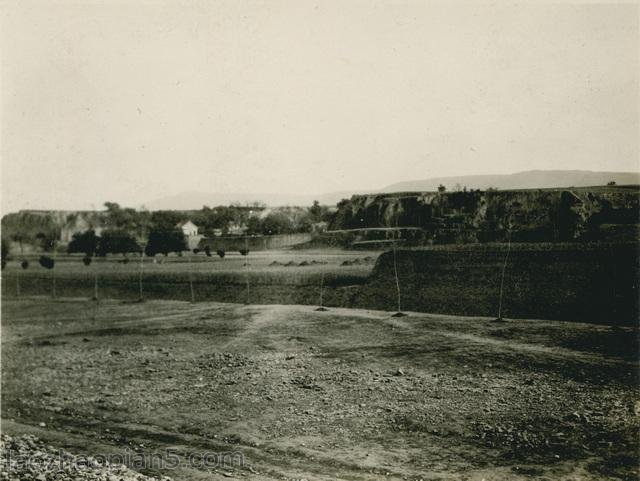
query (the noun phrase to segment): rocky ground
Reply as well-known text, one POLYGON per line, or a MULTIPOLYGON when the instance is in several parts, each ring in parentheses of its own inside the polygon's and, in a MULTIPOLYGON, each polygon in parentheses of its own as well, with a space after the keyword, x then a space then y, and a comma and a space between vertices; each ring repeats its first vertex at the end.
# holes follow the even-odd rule
POLYGON ((498 324, 489 319, 416 314, 394 319, 386 312, 340 309, 318 312, 307 306, 246 306, 226 304, 158 301, 135 304, 73 300, 24 299, 3 302, 2 348, 3 430, 13 435, 29 433, 76 454, 132 451, 148 457, 171 450, 181 462, 170 470, 144 465, 139 471, 152 476, 168 475, 175 479, 455 479, 482 480, 543 479, 637 479, 638 427, 637 330, 564 322, 511 320, 498 324), (206 465, 196 462, 204 452, 228 456, 225 461, 206 465))
POLYGON ((72 480, 85 481, 170 481, 169 477, 148 477, 129 469, 121 464, 112 464, 91 456, 76 456, 64 450, 55 448, 32 435, 10 436, 2 433, 0 440, 0 479, 10 481, 26 480, 41 481, 68 481, 72 480))

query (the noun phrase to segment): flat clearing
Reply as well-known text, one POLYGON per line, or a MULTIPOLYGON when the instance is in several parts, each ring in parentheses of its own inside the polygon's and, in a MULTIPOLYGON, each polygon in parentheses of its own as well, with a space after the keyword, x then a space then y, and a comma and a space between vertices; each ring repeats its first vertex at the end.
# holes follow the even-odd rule
MULTIPOLYGON (((245 465, 205 469, 187 465, 161 474, 177 479, 467 479, 471 480, 558 479, 637 479, 638 426, 637 330, 629 328, 525 319, 496 324, 489 319, 411 313, 408 317, 392 318, 388 312, 345 309, 317 312, 310 306, 267 306, 169 301, 135 303, 37 298, 3 299, 2 354, 3 431, 13 435, 28 433, 76 454, 114 453, 129 449, 148 454, 174 448, 183 461, 193 452, 240 452, 245 465)), ((159 474, 152 467, 145 474, 159 474)))
POLYGON ((111 256, 95 259, 88 267, 83 264, 81 255, 58 255, 54 269, 46 269, 38 264, 39 254, 26 256, 29 262, 27 270, 20 267, 22 257, 14 256, 3 271, 2 288, 4 296, 51 296, 62 297, 78 297, 93 298, 96 292, 98 298, 132 300, 140 298, 139 282, 142 278, 143 298, 150 299, 191 300, 190 282, 193 287, 193 297, 196 302, 203 301, 298 304, 319 303, 321 285, 330 288, 365 284, 375 264, 380 251, 347 251, 336 249, 298 251, 255 251, 245 257, 236 252, 231 252, 221 259, 215 253, 209 258, 203 252, 196 255, 144 257, 141 274, 140 256, 111 256))
MULTIPOLYGON (((369 273, 375 260, 381 251, 328 249, 308 250, 275 250, 250 252, 246 257, 236 252, 227 252, 224 258, 219 258, 213 251, 210 258, 203 253, 165 256, 143 257, 143 275, 164 274, 186 274, 191 271, 196 274, 217 273, 257 273, 281 271, 291 273, 296 270, 306 272, 315 271, 344 272, 343 267, 349 267, 358 272, 369 273), (343 266, 344 261, 352 262, 357 261, 355 265, 343 266)), ((97 269, 99 274, 124 276, 128 274, 137 278, 140 268, 140 255, 131 254, 126 257, 111 254, 104 258, 96 257, 88 267, 82 263, 83 254, 57 254, 55 271, 63 278, 67 276, 83 276, 92 277, 97 269)), ((15 275, 17 271, 24 276, 50 276, 52 271, 42 267, 37 263, 41 253, 21 256, 16 253, 8 263, 2 274, 15 275), (31 263, 27 270, 20 269, 20 262, 24 257, 31 263)), ((45 253, 49 258, 54 256, 50 253, 45 253)))

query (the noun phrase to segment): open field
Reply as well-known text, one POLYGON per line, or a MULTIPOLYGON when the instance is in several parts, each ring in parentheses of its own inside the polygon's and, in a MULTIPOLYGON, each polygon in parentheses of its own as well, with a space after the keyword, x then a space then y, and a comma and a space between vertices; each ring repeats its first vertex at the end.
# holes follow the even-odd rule
MULTIPOLYGON (((143 258, 142 272, 143 294, 144 298, 190 300, 189 278, 193 281, 195 301, 212 300, 230 302, 318 303, 321 282, 329 287, 364 284, 372 269, 379 252, 369 251, 346 251, 335 249, 303 251, 268 251, 252 252, 246 258, 235 252, 230 252, 222 259, 215 255, 208 257, 203 254, 149 258, 143 258), (250 287, 248 300, 246 286, 248 278, 250 287)), ((38 255, 26 256, 31 265, 24 271, 20 266, 21 257, 14 256, 3 272, 3 293, 10 296, 23 295, 53 295, 54 276, 56 295, 72 297, 94 297, 96 275, 98 276, 98 298, 139 299, 140 256, 129 256, 125 261, 121 255, 95 259, 89 267, 83 264, 81 255, 58 255, 55 268, 49 271, 38 264, 38 255)))
MULTIPOLYGON (((167 256, 158 255, 153 258, 145 256, 143 262, 144 275, 151 276, 155 275, 186 274, 190 271, 197 275, 243 273, 247 271, 251 275, 285 272, 295 278, 296 273, 309 275, 325 270, 325 272, 344 272, 343 267, 350 267, 347 271, 365 275, 369 273, 377 256, 381 251, 358 251, 333 249, 298 251, 291 250, 250 252, 246 258, 237 252, 227 252, 224 258, 219 258, 214 252, 210 258, 203 253, 179 256, 174 254, 167 256), (340 266, 345 261, 351 261, 360 259, 356 266, 340 266)), ((104 258, 95 258, 91 265, 85 266, 82 262, 82 254, 58 254, 56 262, 56 273, 62 278, 73 276, 84 276, 91 278, 96 268, 100 274, 111 275, 119 277, 132 276, 137 278, 140 267, 140 256, 130 254, 126 259, 120 255, 110 255, 104 258)), ((45 277, 52 272, 43 268, 38 264, 39 253, 23 256, 31 263, 26 271, 20 268, 22 256, 14 255, 13 260, 8 263, 4 273, 10 275, 18 271, 27 276, 45 277)))
MULTIPOLYGON (((495 323, 486 318, 468 318, 413 313, 403 318, 392 318, 386 312, 343 309, 318 312, 307 306, 257 306, 169 301, 134 302, 5 298, 3 302, 2 339, 3 432, 14 435, 29 433, 73 453, 114 453, 129 449, 151 454, 173 447, 184 462, 192 452, 242 452, 245 465, 208 469, 186 466, 164 473, 176 479, 465 479, 471 480, 566 479, 637 479, 638 426, 637 331, 631 328, 530 320, 495 323)), ((149 468, 145 474, 160 474, 149 468)))
POLYGON ((223 259, 203 255, 144 258, 141 277, 140 258, 134 255, 125 264, 121 256, 98 257, 89 267, 83 264, 80 256, 60 256, 53 271, 41 267, 34 256, 28 269, 21 270, 18 257, 9 262, 2 275, 3 295, 13 297, 28 295, 52 296, 55 288, 56 297, 81 297, 107 299, 135 300, 140 298, 227 302, 255 304, 321 304, 334 307, 351 307, 394 311, 398 304, 396 278, 397 271, 402 309, 468 316, 497 316, 502 292, 502 315, 513 318, 535 318, 590 322, 607 325, 636 325, 639 313, 640 269, 637 245, 628 243, 554 244, 548 243, 530 244, 516 243, 510 246, 503 244, 479 244, 439 246, 383 252, 330 249, 269 251, 253 252, 246 258, 233 251, 223 259))

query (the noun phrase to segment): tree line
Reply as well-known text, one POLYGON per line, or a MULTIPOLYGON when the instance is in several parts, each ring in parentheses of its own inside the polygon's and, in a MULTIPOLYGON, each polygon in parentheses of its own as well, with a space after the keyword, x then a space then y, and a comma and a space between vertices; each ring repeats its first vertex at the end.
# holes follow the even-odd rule
POLYGON ((67 247, 69 253, 83 253, 88 256, 114 254, 138 253, 144 251, 148 255, 165 254, 187 250, 187 245, 182 230, 177 226, 180 222, 190 220, 198 226, 200 233, 207 237, 241 232, 247 235, 271 235, 310 232, 315 224, 329 221, 332 214, 326 206, 322 206, 316 200, 311 207, 284 207, 268 209, 262 204, 219 206, 211 208, 205 205, 201 210, 183 211, 151 211, 121 207, 118 203, 106 202, 104 211, 70 213, 65 216, 51 212, 24 211, 2 217, 2 241, 3 249, 11 241, 17 243, 22 251, 24 246, 28 245, 41 252, 49 252, 56 248, 65 225, 75 225, 80 215, 89 224, 88 228, 74 234, 67 247))

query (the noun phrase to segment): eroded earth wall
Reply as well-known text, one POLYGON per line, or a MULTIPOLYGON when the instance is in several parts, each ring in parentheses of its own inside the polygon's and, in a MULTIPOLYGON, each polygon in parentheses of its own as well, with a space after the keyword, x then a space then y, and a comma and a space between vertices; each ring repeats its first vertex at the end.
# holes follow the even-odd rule
POLYGON ((387 310, 396 303, 396 287, 394 270, 398 271, 402 309, 447 314, 497 317, 499 304, 502 272, 504 268, 502 317, 580 321, 614 325, 636 325, 638 320, 638 245, 632 243, 625 244, 577 246, 554 246, 544 249, 513 245, 507 259, 507 247, 477 248, 483 246, 462 246, 458 249, 399 249, 396 253, 396 269, 394 269, 394 255, 392 250, 381 255, 368 282, 361 291, 357 304, 387 310))
MULTIPOLYGON (((638 186, 498 191, 474 191, 378 194, 374 195, 359 195, 340 202, 330 229, 353 229, 379 227, 419 227, 423 231, 418 235, 413 231, 402 232, 405 240, 416 245, 505 241, 509 237, 516 242, 553 242, 637 240, 640 214, 638 186)), ((367 233, 368 238, 389 234, 367 233)))

